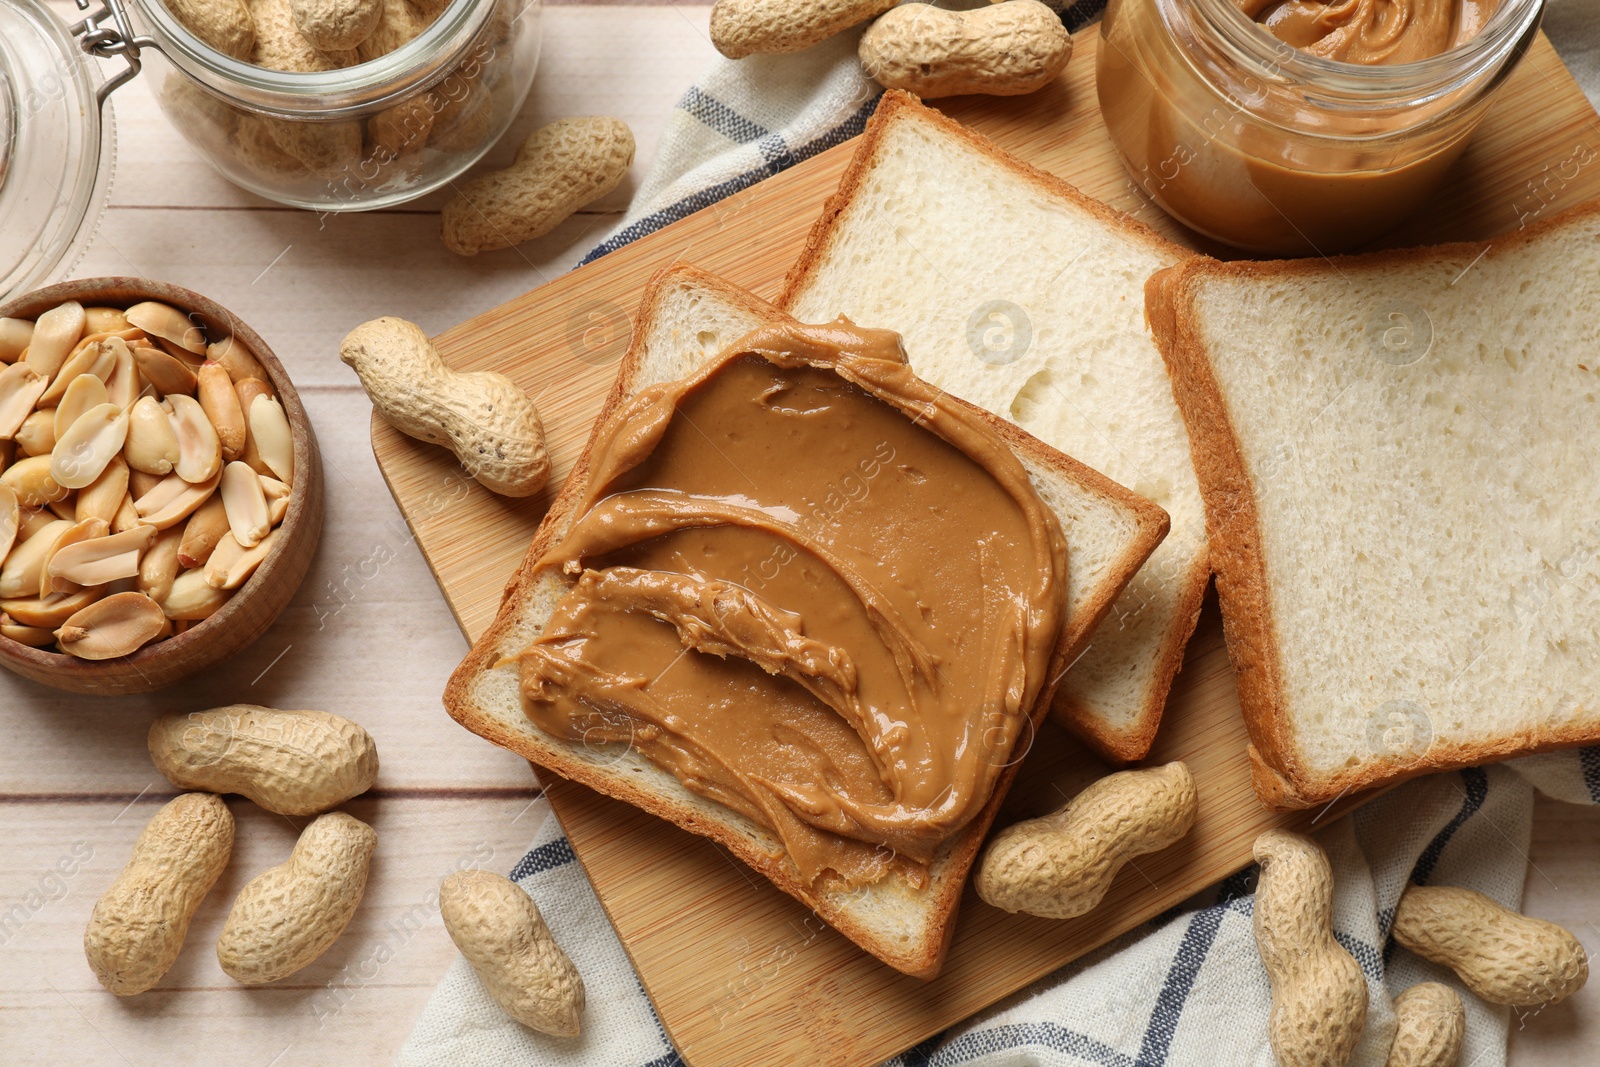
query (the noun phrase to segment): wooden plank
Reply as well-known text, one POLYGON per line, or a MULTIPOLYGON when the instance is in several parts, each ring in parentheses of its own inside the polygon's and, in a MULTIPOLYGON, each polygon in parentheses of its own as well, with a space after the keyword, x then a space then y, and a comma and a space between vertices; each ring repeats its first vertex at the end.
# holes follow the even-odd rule
MULTIPOLYGON (((860 952, 710 843, 569 783, 554 782, 549 792, 570 838, 677 1046, 695 1067, 773 1061, 858 1065, 877 1061, 959 1020, 1164 910, 1248 863, 1250 841, 1269 825, 1305 826, 1340 810, 1277 817, 1263 811, 1250 791, 1237 699, 1214 605, 1209 603, 1173 693, 1154 758, 1188 760, 1200 786, 1203 817, 1187 841, 1125 870, 1100 910, 1061 924, 1004 915, 968 898, 945 973, 932 984, 905 978, 860 952)), ((441 335, 440 348, 455 367, 503 369, 535 396, 547 420, 558 480, 572 466, 628 338, 629 318, 647 276, 673 259, 691 260, 767 297, 774 294, 824 198, 831 192, 852 148, 846 144, 441 335)), ((1432 209, 1389 242, 1480 239, 1600 194, 1600 168, 1572 167, 1572 156, 1597 138, 1597 117, 1542 38, 1512 80, 1432 209)), ((474 636, 486 626, 548 500, 506 501, 474 488, 445 509, 439 495, 457 467, 445 452, 405 439, 375 419, 371 434, 381 467, 464 631, 474 636)), ((953 100, 947 110, 1010 150, 1181 240, 1189 238, 1142 197, 1116 160, 1098 116, 1093 84, 1095 35, 1082 34, 1061 82, 1030 98, 953 100)), ((1104 770, 1058 730, 1040 732, 1002 820, 1049 810, 1104 770)))
POLYGON ((0 860, 0 1000, 7 1022, 0 1030, 0 1063, 52 1065, 297 1064, 389 1064, 442 974, 458 956, 438 916, 437 891, 444 876, 466 866, 509 871, 537 829, 543 806, 529 807, 536 792, 528 789, 432 795, 396 793, 358 798, 342 808, 375 826, 380 842, 364 901, 343 936, 325 955, 295 975, 271 986, 246 988, 225 975, 216 960, 215 943, 236 894, 252 877, 285 859, 306 819, 286 820, 237 797, 228 799, 238 827, 229 867, 196 913, 177 962, 153 989, 133 999, 114 998, 98 984, 84 957, 81 938, 95 901, 126 862, 136 836, 173 790, 165 781, 138 799, 115 795, 46 804, 0 798, 9 835, 0 860))
MULTIPOLYGON (((627 119, 640 145, 633 179, 550 234, 513 250, 465 258, 447 252, 437 238, 439 195, 401 209, 328 219, 276 206, 230 185, 194 154, 137 81, 115 94, 119 151, 110 207, 91 247, 70 276, 136 273, 185 285, 228 304, 266 337, 291 371, 324 447, 328 515, 318 560, 288 612, 262 640, 234 660, 158 694, 88 700, 0 672, 0 708, 7 739, 0 765, 0 1014, 0 1063, 8 1067, 173 1067, 329 1065, 375 1067, 390 1064, 438 982, 459 955, 427 902, 446 872, 462 861, 504 873, 522 856, 543 813, 539 806, 522 813, 537 786, 526 762, 462 730, 438 709, 443 680, 467 648, 377 470, 368 433, 369 404, 353 373, 336 358, 339 339, 362 319, 398 312, 439 330, 565 272, 615 223, 650 161, 676 101, 716 53, 705 36, 709 6, 547 9, 545 50, 535 88, 511 135, 570 114, 611 114, 627 119), (286 855, 294 837, 288 824, 234 798, 229 802, 241 826, 231 869, 203 906, 178 965, 156 991, 125 1001, 102 990, 83 961, 82 936, 94 899, 112 882, 139 830, 171 787, 152 767, 144 740, 152 716, 236 701, 322 708, 359 720, 377 740, 382 764, 377 789, 349 809, 375 821, 381 838, 366 898, 351 927, 315 967, 269 988, 245 989, 220 973, 213 948, 234 890, 286 855), (80 843, 94 850, 93 861, 59 882, 50 873, 80 843), (412 924, 419 902, 428 913, 421 929, 402 944, 390 923, 412 924), (148 786, 150 791, 118 819, 121 808, 148 786)), ((70 0, 50 0, 64 22, 83 17, 70 0)), ((508 138, 490 159, 508 160, 517 146, 508 138)))

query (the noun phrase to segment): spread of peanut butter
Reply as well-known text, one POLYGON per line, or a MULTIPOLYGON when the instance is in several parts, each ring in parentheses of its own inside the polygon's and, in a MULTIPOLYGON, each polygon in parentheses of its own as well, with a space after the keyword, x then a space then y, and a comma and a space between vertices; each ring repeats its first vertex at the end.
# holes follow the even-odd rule
POLYGON ((984 809, 1044 686, 1065 613, 1066 547, 1057 521, 1004 439, 976 413, 915 378, 893 332, 859 329, 842 320, 829 326, 770 327, 748 335, 686 380, 647 387, 621 406, 595 437, 586 494, 564 536, 537 565, 559 569, 573 580, 542 634, 519 657, 526 711, 538 728, 597 750, 628 745, 688 787, 772 830, 806 882, 856 885, 900 869, 918 884, 938 846, 984 809))
POLYGON ((1370 65, 1383 65, 1413 62, 1440 54, 1477 34, 1493 13, 1495 0, 1235 0, 1242 12, 1283 41, 1307 53, 1339 61, 1370 65))

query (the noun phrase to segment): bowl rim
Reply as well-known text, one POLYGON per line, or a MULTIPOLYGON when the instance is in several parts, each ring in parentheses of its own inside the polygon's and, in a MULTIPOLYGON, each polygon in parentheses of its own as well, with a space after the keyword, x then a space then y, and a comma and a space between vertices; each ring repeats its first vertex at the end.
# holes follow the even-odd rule
MULTIPOLYGON (((103 276, 62 281, 18 295, 0 304, 0 317, 34 318, 60 303, 75 299, 86 307, 127 307, 144 300, 162 301, 200 320, 213 340, 227 335, 242 343, 261 365, 283 405, 290 424, 297 488, 320 476, 311 470, 321 460, 312 423, 288 374, 278 357, 258 334, 231 310, 203 295, 176 284, 133 276, 103 276)), ((279 527, 284 534, 255 572, 222 607, 181 634, 153 642, 125 656, 101 660, 89 660, 33 647, 0 635, 0 658, 28 665, 34 673, 63 675, 85 680, 133 673, 146 677, 141 669, 192 656, 195 672, 212 665, 200 651, 222 640, 232 620, 266 591, 296 536, 302 536, 312 492, 291 493, 289 509, 279 527)), ((153 682, 147 692, 177 681, 153 682)), ((320 538, 320 522, 310 529, 310 536, 320 538)))

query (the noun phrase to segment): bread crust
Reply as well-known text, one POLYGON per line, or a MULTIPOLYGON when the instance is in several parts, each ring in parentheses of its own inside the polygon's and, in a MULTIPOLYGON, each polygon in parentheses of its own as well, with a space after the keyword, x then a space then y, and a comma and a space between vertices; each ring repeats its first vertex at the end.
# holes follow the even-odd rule
MULTIPOLYGON (((537 581, 537 563, 560 538, 587 490, 591 454, 601 427, 632 394, 643 365, 643 339, 650 336, 662 289, 685 282, 713 289, 743 308, 768 319, 779 313, 742 289, 693 266, 677 262, 657 271, 646 287, 631 344, 585 448, 541 524, 518 571, 506 587, 498 615, 453 674, 443 697, 447 711, 461 725, 557 774, 717 841, 858 945, 900 971, 926 980, 937 976, 953 934, 955 917, 968 871, 1020 764, 1020 755, 999 773, 991 798, 974 819, 936 854, 937 876, 930 876, 928 912, 938 916, 938 937, 902 950, 879 939, 832 896, 813 891, 781 851, 764 851, 739 829, 734 812, 716 820, 681 802, 636 784, 629 775, 611 773, 570 756, 571 744, 532 728, 534 737, 513 733, 475 703, 472 683, 503 658, 502 642, 515 630, 518 607, 537 581)), ((1138 533, 1118 567, 1119 578, 1064 623, 1062 636, 1050 659, 1049 673, 1030 716, 1035 731, 1042 722, 1058 679, 1128 580, 1164 537, 1169 520, 1163 510, 1004 421, 966 404, 997 431, 1014 451, 1047 464, 1121 504, 1134 516, 1138 533)))
MULTIPOLYGON (((787 275, 776 305, 789 311, 827 253, 841 217, 850 207, 872 167, 879 148, 894 123, 908 119, 928 122, 962 144, 1008 168, 1050 196, 1069 201, 1105 225, 1147 245, 1153 252, 1180 263, 1199 254, 1168 241, 1152 228, 1086 195, 1059 177, 1012 156, 987 139, 901 90, 888 90, 875 110, 839 183, 810 232, 801 255, 787 275)), ((1053 702, 1052 717, 1084 742, 1100 759, 1117 766, 1143 759, 1153 743, 1173 680, 1181 667, 1187 643, 1195 628, 1211 569, 1204 552, 1183 573, 1180 605, 1161 643, 1153 678, 1131 730, 1114 730, 1086 704, 1060 693, 1053 702)))
POLYGON ((1160 725, 1172 684, 1181 667, 1204 601, 1204 595, 1212 574, 1209 549, 1194 560, 1182 578, 1180 601, 1161 646, 1152 682, 1134 728, 1128 731, 1110 730, 1088 704, 1059 689, 1053 701, 1052 717, 1082 740, 1101 759, 1115 766, 1123 766, 1143 759, 1152 747, 1160 725))
POLYGON ((1294 279, 1455 260, 1465 263, 1492 258, 1534 242, 1547 233, 1600 216, 1600 199, 1485 242, 1463 242, 1317 259, 1223 262, 1203 256, 1157 272, 1146 283, 1146 315, 1168 368, 1189 433, 1207 516, 1208 536, 1230 659, 1236 672, 1241 705, 1250 738, 1247 751, 1255 791, 1267 806, 1276 810, 1304 809, 1353 793, 1425 774, 1600 741, 1600 725, 1589 731, 1573 728, 1465 744, 1435 739, 1426 757, 1376 756, 1340 773, 1318 774, 1309 768, 1293 733, 1293 711, 1286 699, 1271 596, 1271 580, 1261 548, 1261 528, 1255 493, 1228 410, 1195 320, 1195 298, 1204 279, 1294 279))

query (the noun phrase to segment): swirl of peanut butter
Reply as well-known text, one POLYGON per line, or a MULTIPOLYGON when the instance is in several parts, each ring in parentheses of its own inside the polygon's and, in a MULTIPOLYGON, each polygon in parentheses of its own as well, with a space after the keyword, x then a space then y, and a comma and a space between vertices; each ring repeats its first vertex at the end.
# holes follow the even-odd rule
POLYGON ((1495 10, 1495 0, 1235 0, 1242 12, 1284 42, 1309 54, 1340 61, 1366 65, 1389 65, 1413 62, 1440 54, 1476 36, 1495 10))
POLYGON ((772 830, 803 879, 861 884, 897 868, 919 881, 940 845, 982 811, 1044 686, 1064 615, 1066 547, 1058 523, 1006 441, 975 412, 915 378, 894 334, 840 323, 771 327, 749 335, 686 380, 647 387, 619 407, 594 436, 586 491, 562 537, 537 564, 572 581, 538 638, 518 657, 525 708, 535 726, 604 755, 625 746, 676 776, 686 787, 772 830))

